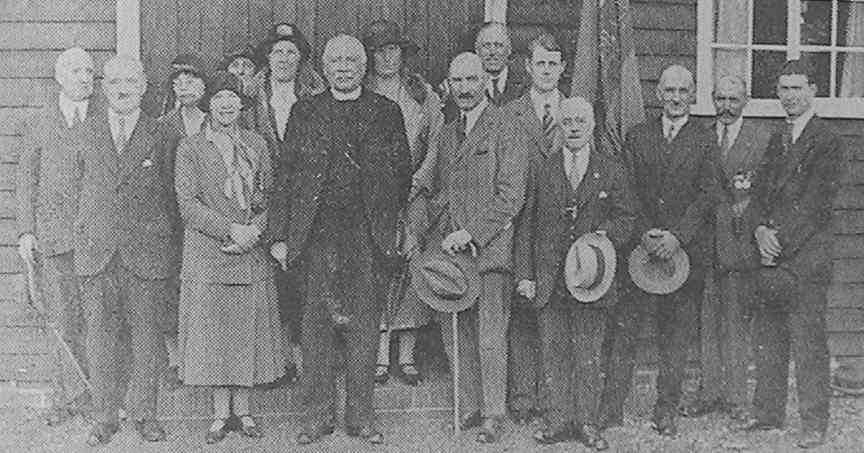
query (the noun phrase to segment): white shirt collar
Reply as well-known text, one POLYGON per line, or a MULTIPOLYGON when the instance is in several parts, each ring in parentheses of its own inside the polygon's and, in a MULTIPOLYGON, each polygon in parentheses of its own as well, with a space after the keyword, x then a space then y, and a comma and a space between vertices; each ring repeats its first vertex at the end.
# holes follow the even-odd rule
POLYGON ((485 97, 480 103, 470 110, 461 112, 466 118, 466 125, 465 132, 466 136, 468 135, 489 103, 485 97))
POLYGON ((562 146, 562 153, 564 161, 564 167, 567 177, 572 179, 572 174, 574 165, 579 173, 580 179, 581 180, 587 171, 588 163, 591 151, 590 141, 577 151, 572 151, 566 146, 562 146), (574 153, 575 155, 575 162, 574 159, 574 153))
POLYGON ((86 118, 88 105, 88 99, 81 101, 74 101, 67 96, 63 91, 59 91, 58 104, 61 112, 66 122, 67 126, 71 127, 74 123, 75 117, 77 113, 82 119, 86 118))
POLYGON ((124 129, 126 136, 127 144, 129 139, 130 139, 139 119, 141 111, 139 107, 133 111, 125 115, 119 114, 112 109, 108 107, 108 115, 109 125, 111 129, 112 136, 116 142, 119 131, 119 123, 121 116, 124 120, 124 129))
POLYGON ((541 93, 533 87, 530 90, 530 95, 535 111, 540 119, 542 119, 544 115, 544 105, 548 103, 551 107, 551 112, 553 119, 557 120, 560 100, 560 94, 558 90, 554 89, 547 93, 541 93))
POLYGON ((509 69, 506 65, 496 77, 489 73, 489 80, 487 83, 487 92, 491 95, 493 91, 493 80, 497 81, 497 85, 499 93, 503 93, 504 89, 505 89, 509 71, 509 69))
POLYGON ((716 122, 717 144, 721 144, 723 134, 724 126, 727 130, 727 140, 730 145, 734 143, 738 136, 740 132, 741 128, 743 124, 743 116, 741 116, 732 123, 727 125, 719 121, 716 122))
POLYGON ((685 115, 682 117, 675 120, 671 120, 664 115, 661 116, 662 122, 663 131, 663 135, 665 138, 668 134, 670 127, 674 126, 673 140, 684 126, 685 126, 689 119, 689 115, 685 115))
POLYGON ((811 105, 811 108, 793 120, 786 119, 786 122, 792 124, 792 143, 795 143, 798 139, 806 126, 809 122, 811 118, 815 115, 815 111, 811 105))
POLYGON ((354 90, 350 92, 343 92, 335 89, 331 87, 330 89, 331 93, 336 100, 339 101, 357 100, 361 96, 362 88, 358 87, 354 90))

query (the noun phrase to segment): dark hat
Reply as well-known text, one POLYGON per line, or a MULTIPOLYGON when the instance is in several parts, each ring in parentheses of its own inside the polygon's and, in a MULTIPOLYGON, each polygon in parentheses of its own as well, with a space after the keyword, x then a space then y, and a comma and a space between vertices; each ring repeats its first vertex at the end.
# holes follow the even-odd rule
POLYGON ((235 60, 239 58, 245 58, 251 61, 257 67, 259 62, 257 60, 255 54, 255 49, 250 44, 245 44, 237 47, 225 54, 224 59, 219 69, 227 70, 228 66, 235 60))
POLYGON ((411 272, 411 287, 421 300, 436 311, 448 313, 456 313, 471 307, 479 297, 481 286, 480 278, 473 259, 463 254, 449 255, 439 248, 436 244, 432 244, 427 250, 413 258, 409 265, 411 272))
POLYGON ((681 247, 670 259, 662 259, 649 252, 644 245, 640 244, 631 252, 628 262, 628 269, 632 280, 636 286, 650 294, 669 294, 679 289, 687 280, 690 270, 690 263, 688 254, 681 247))
POLYGON ((172 60, 171 64, 172 72, 169 79, 172 80, 182 73, 190 73, 203 80, 206 79, 203 62, 197 55, 189 53, 190 54, 179 54, 172 60))
POLYGON ((304 62, 311 56, 311 47, 300 29, 293 23, 282 22, 274 25, 267 40, 263 41, 258 48, 259 62, 260 66, 266 64, 267 57, 275 44, 280 41, 289 41, 294 43, 300 53, 300 62, 304 62))
POLYGON ((616 267, 616 252, 612 243, 605 235, 594 233, 588 233, 581 236, 572 243, 565 260, 564 275, 567 289, 573 297, 580 302, 586 303, 595 302, 604 296, 610 289, 614 279, 616 267))
POLYGON ((376 20, 368 25, 364 30, 362 37, 362 41, 367 51, 371 53, 382 47, 393 44, 397 45, 405 51, 413 53, 419 49, 417 45, 402 35, 399 26, 394 22, 386 20, 376 20))
POLYGON ((206 83, 205 92, 199 101, 198 106, 202 111, 209 112, 209 104, 212 97, 218 93, 225 90, 232 91, 240 97, 244 108, 251 106, 251 101, 249 97, 244 94, 242 83, 235 75, 228 72, 219 70, 215 72, 206 83))

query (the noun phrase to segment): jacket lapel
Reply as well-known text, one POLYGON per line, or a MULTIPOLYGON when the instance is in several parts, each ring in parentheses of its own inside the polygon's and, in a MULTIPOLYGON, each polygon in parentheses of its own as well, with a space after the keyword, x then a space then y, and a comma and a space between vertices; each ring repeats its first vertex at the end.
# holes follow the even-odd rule
POLYGON ((576 190, 577 209, 581 209, 584 204, 593 197, 599 186, 600 178, 601 178, 599 160, 603 158, 598 155, 597 147, 592 147, 591 153, 589 159, 587 170, 582 180, 576 190))
POLYGON ((455 167, 466 155, 475 152, 476 148, 488 134, 490 132, 492 123, 494 118, 494 110, 498 108, 490 103, 485 108, 460 147, 456 157, 452 163, 455 167))
POLYGON ((155 138, 155 128, 152 120, 142 112, 128 141, 125 148, 121 154, 121 179, 124 180, 130 175, 132 171, 141 166, 143 161, 151 151, 153 147, 152 145, 155 138))
POLYGON ((669 155, 667 167, 667 175, 674 175, 679 167, 691 157, 691 150, 693 149, 692 142, 696 126, 693 122, 692 117, 680 130, 671 143, 666 143, 665 138, 662 137, 662 122, 659 130, 660 134, 660 138, 667 148, 669 155))
POLYGON ((811 151, 815 144, 816 138, 821 131, 822 127, 818 118, 814 116, 805 127, 798 139, 784 154, 782 160, 783 164, 782 169, 778 174, 777 183, 777 189, 782 188, 791 176, 796 173, 802 161, 811 151))
POLYGON ((120 158, 117 151, 110 128, 107 111, 103 111, 98 116, 94 118, 93 122, 95 130, 95 143, 103 145, 97 147, 101 158, 105 164, 116 176, 120 171, 120 158))

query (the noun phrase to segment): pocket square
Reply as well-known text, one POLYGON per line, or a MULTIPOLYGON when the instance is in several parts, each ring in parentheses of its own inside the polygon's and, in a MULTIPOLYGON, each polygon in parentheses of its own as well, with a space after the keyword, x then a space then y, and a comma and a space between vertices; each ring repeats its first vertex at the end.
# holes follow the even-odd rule
POLYGON ((148 168, 152 166, 153 164, 153 163, 150 159, 146 159, 142 161, 141 166, 145 168, 148 168))
POLYGON ((605 199, 608 197, 608 193, 604 191, 600 191, 598 195, 598 198, 601 199, 605 199))

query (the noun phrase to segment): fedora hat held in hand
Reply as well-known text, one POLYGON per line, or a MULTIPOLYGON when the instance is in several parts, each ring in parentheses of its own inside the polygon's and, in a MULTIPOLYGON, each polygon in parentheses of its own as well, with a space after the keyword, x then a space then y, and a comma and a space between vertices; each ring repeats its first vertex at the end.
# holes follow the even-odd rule
MULTIPOLYGON (((636 286, 648 293, 662 295, 669 294, 679 289, 686 281, 689 275, 690 267, 689 255, 680 247, 670 259, 662 259, 649 252, 644 244, 640 244, 631 253, 628 262, 628 269, 632 280, 636 286)), ((659 240, 659 237, 648 236, 650 240, 659 240)))
POLYGON ((578 302, 589 303, 597 301, 607 293, 613 284, 616 266, 616 254, 613 243, 603 234, 596 232, 584 234, 572 243, 565 259, 564 274, 567 290, 578 302))

